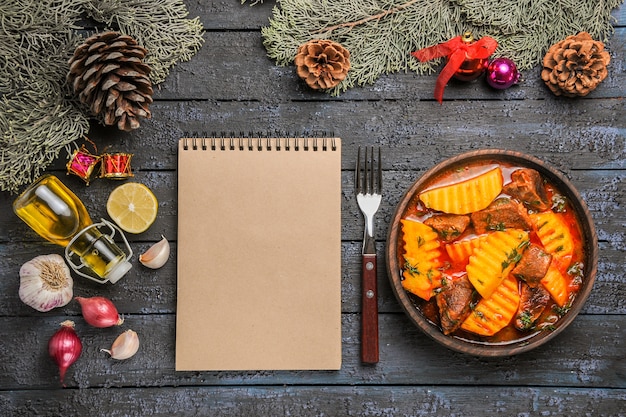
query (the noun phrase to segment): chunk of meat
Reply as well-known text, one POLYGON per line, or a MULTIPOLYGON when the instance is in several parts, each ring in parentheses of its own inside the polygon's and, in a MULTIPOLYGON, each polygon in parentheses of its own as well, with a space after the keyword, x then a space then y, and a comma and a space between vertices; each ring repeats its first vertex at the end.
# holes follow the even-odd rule
POLYGON ((515 327, 519 330, 525 331, 531 329, 547 305, 550 298, 548 291, 543 286, 531 287, 525 283, 521 282, 521 289, 520 302, 515 320, 515 327))
POLYGON ((466 230, 470 222, 470 217, 466 215, 444 214, 437 214, 439 215, 434 215, 425 220, 424 223, 434 229, 443 241, 448 242, 455 240, 466 230))
POLYGON ((519 262, 511 272, 515 277, 524 281, 531 287, 537 287, 540 283, 541 279, 545 276, 551 263, 552 256, 537 245, 531 244, 524 252, 519 262))
POLYGON ((497 199, 486 208, 477 212, 471 213, 471 221, 474 226, 475 231, 479 234, 486 233, 490 231, 512 229, 530 230, 532 225, 530 218, 526 209, 522 204, 508 198, 503 197, 497 199))
POLYGON ((544 211, 550 209, 550 204, 544 187, 542 178, 538 172, 532 169, 526 168, 515 170, 511 175, 511 182, 507 184, 503 187, 503 191, 523 203, 529 210, 538 211, 544 211))
POLYGON ((447 280, 443 290, 436 296, 436 302, 439 308, 441 326, 444 334, 448 335, 455 331, 471 313, 471 304, 477 297, 476 293, 466 274, 461 277, 447 280))

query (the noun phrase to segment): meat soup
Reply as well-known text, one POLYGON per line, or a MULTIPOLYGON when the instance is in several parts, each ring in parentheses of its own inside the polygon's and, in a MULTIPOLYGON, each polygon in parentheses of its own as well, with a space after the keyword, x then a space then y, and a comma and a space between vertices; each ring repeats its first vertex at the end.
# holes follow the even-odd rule
POLYGON ((549 182, 533 169, 510 164, 482 162, 465 166, 461 169, 445 172, 414 195, 401 216, 401 232, 397 250, 402 286, 418 309, 445 334, 478 342, 497 343, 517 341, 549 329, 568 311, 583 281, 583 266, 584 254, 581 230, 570 202, 549 182))

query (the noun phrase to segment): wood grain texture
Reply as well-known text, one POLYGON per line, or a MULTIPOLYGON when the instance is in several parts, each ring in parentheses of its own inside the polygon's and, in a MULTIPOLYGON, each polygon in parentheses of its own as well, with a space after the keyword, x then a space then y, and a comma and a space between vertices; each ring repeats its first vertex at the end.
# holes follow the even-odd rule
MULTIPOLYGON (((597 229, 600 241, 607 241, 617 249, 625 249, 624 235, 626 228, 622 221, 626 216, 626 207, 620 203, 624 197, 623 184, 626 179, 626 173, 622 170, 577 170, 569 172, 569 178, 588 205, 597 229)), ((176 171, 175 170, 138 172, 133 180, 142 182, 152 189, 159 201, 159 209, 157 219, 147 232, 137 235, 128 235, 130 241, 145 240, 156 241, 163 235, 175 241, 177 208, 176 201, 176 171)), ((406 189, 418 178, 425 169, 416 171, 384 171, 383 180, 386 185, 380 208, 375 217, 375 224, 378 240, 385 240, 388 226, 397 204, 406 189)), ((65 177, 63 172, 56 172, 85 204, 92 218, 96 219, 107 216, 105 207, 108 194, 119 183, 101 180, 93 182, 87 189, 77 177, 65 177)), ((342 240, 359 240, 362 236, 362 222, 361 215, 353 195, 354 183, 353 172, 345 170, 342 174, 342 240)), ((0 241, 23 241, 40 242, 43 240, 11 213, 11 203, 14 196, 7 194, 0 194, 0 202, 8 215, 0 218, 0 241)), ((344 160, 351 157, 346 152, 343 156, 344 160)))
MULTIPOLYGON (((360 143, 385 146, 384 170, 424 170, 441 161, 462 152, 484 148, 491 149, 503 148, 532 154, 564 171, 587 169, 623 169, 626 145, 623 133, 626 123, 623 118, 624 102, 618 98, 593 100, 591 108, 584 99, 565 101, 550 97, 543 100, 528 100, 451 101, 442 106, 435 102, 383 100, 363 101, 314 101, 274 103, 253 101, 157 101, 152 106, 153 119, 143 123, 139 132, 123 133, 110 129, 99 128, 92 130, 89 137, 101 146, 134 152, 133 166, 145 170, 167 170, 176 168, 176 140, 183 135, 242 134, 319 134, 325 132, 341 137, 344 145, 342 168, 349 171, 354 168, 356 149, 360 143)), ((63 170, 65 161, 58 161, 56 167, 63 170)))
MULTIPOLYGON (((335 97, 310 90, 303 81, 298 80, 293 66, 278 67, 266 56, 249 52, 257 50, 263 39, 258 31, 236 31, 232 32, 209 32, 205 34, 206 46, 201 49, 196 59, 179 65, 178 69, 162 84, 154 97, 162 99, 176 99, 182 96, 190 99, 245 100, 258 100, 266 102, 278 102, 292 100, 336 101, 341 100, 408 100, 412 102, 427 101, 437 108, 441 107, 432 96, 437 74, 419 76, 409 71, 381 76, 374 84, 352 89, 335 97), (193 76, 193 83, 188 81, 193 76)), ((504 90, 497 90, 486 87, 483 79, 471 82, 451 81, 444 95, 444 102, 461 99, 482 100, 527 100, 550 99, 554 97, 540 78, 540 67, 522 72, 523 81, 511 88, 504 90)), ((611 52, 612 64, 608 65, 609 77, 586 98, 608 98, 623 97, 626 89, 624 82, 625 75, 620 67, 620 60, 624 59, 625 47, 617 41, 625 35, 623 28, 618 28, 614 37, 607 46, 611 52)))
POLYGON ((427 385, 389 388, 381 386, 297 387, 272 386, 216 387, 170 387, 150 389, 124 389, 112 388, 85 390, 34 390, 11 393, 0 392, 0 402, 7 417, 32 415, 43 416, 63 415, 58 411, 70 409, 78 415, 96 415, 93 410, 106 410, 107 417, 180 416, 270 416, 293 415, 301 417, 328 416, 354 416, 373 415, 386 417, 397 416, 459 416, 470 417, 499 416, 506 417, 513 416, 572 417, 577 416, 622 417, 626 406, 626 392, 619 390, 524 387, 511 388, 486 386, 475 388, 427 385))
MULTIPOLYGON (((238 1, 185 0, 192 17, 198 16, 205 27, 205 44, 193 60, 177 65, 155 93, 151 120, 143 121, 140 130, 128 133, 94 125, 89 135, 100 150, 133 152, 134 179, 151 187, 160 201, 157 222, 144 234, 127 236, 135 253, 141 253, 164 235, 173 243, 169 262, 161 270, 148 270, 134 260, 131 272, 115 285, 101 285, 76 277, 74 295, 111 297, 126 320, 122 328, 94 329, 83 323, 77 303, 42 314, 19 301, 19 266, 37 255, 62 252, 61 248, 44 242, 11 212, 12 194, 0 193, 0 415, 14 416, 106 415, 111 416, 268 416, 281 415, 542 416, 626 416, 626 285, 624 255, 626 248, 626 104, 626 7, 615 10, 615 32, 606 45, 612 57, 608 78, 586 98, 567 99, 553 96, 539 78, 540 68, 523 72, 523 83, 503 91, 495 91, 479 80, 469 83, 451 82, 441 106, 431 98, 437 74, 418 76, 410 72, 385 75, 371 85, 354 88, 336 98, 309 90, 297 77, 293 67, 277 67, 266 55, 260 31, 271 15, 274 1, 251 7, 238 1), (177 194, 177 138, 191 133, 234 132, 270 134, 331 132, 342 139, 342 307, 343 367, 337 372, 174 372, 174 348, 176 301, 177 194), (390 288, 383 261, 387 228, 403 192, 431 166, 459 153, 479 149, 507 149, 531 154, 560 169, 571 181, 587 202, 598 232, 600 253, 596 283, 582 311, 569 328, 538 350, 507 358, 478 358, 446 350, 416 329, 402 312, 390 288), (375 218, 377 234, 380 362, 372 367, 360 364, 360 287, 362 218, 353 196, 356 147, 365 145, 384 146, 383 175, 385 186, 381 207, 375 218), (62 320, 74 319, 84 344, 83 356, 68 370, 66 390, 60 388, 57 368, 46 353, 47 341, 62 320), (114 361, 99 349, 108 348, 117 335, 130 327, 142 338, 139 354, 126 361, 114 361)), ((50 169, 81 197, 93 218, 106 217, 105 201, 117 182, 96 180, 87 188, 78 177, 65 176, 65 154, 50 169)))
MULTIPOLYGON (((124 315, 125 323, 119 328, 96 329, 89 326, 78 316, 74 317, 77 332, 83 341, 83 352, 79 360, 67 370, 65 381, 68 388, 190 386, 283 385, 395 385, 538 386, 626 389, 624 354, 626 331, 619 315, 579 316, 573 323, 553 340, 531 352, 504 358, 480 358, 454 352, 442 347, 419 331, 403 314, 380 314, 380 362, 375 366, 364 366, 360 359, 360 314, 342 314, 342 351, 343 363, 340 371, 304 371, 298 372, 278 371, 248 372, 174 372, 174 357, 175 315, 146 315, 124 315), (135 330, 141 341, 140 350, 132 359, 116 362, 99 349, 108 348, 117 335, 128 328, 135 330)), ((47 340, 65 317, 46 317, 0 318, 0 340, 11 341, 11 350, 6 346, 2 351, 6 368, 0 374, 0 385, 5 389, 59 389, 58 371, 55 364, 47 357, 47 340)))
POLYGON ((59 415, 59 410, 71 409, 78 415, 93 415, 93 410, 107 410, 108 417, 180 416, 269 416, 292 415, 302 417, 325 416, 359 416, 363 415, 390 416, 462 416, 467 417, 540 415, 544 417, 583 416, 606 417, 621 417, 626 403, 626 393, 622 390, 520 387, 514 388, 484 386, 475 388, 425 385, 405 387, 366 386, 344 387, 286 387, 282 386, 208 387, 179 387, 167 389, 120 389, 112 388, 85 390, 37 390, 16 392, 11 395, 0 392, 0 400, 7 417, 31 415, 46 416, 59 415))
MULTIPOLYGON (((169 262, 161 269, 156 271, 145 268, 135 262, 133 268, 123 279, 109 288, 87 280, 75 279, 74 290, 76 295, 88 297, 104 293, 114 300, 119 310, 124 314, 175 314, 176 288, 176 245, 174 241, 169 262)), ((0 281, 0 316, 39 317, 78 315, 80 311, 77 304, 73 303, 65 307, 42 314, 23 304, 18 297, 19 280, 18 276, 19 266, 36 256, 45 253, 54 253, 63 254, 61 250, 51 245, 46 246, 36 243, 21 243, 0 245, 0 266, 3 272, 4 279, 0 281)), ((606 244, 600 244, 599 270, 593 290, 583 309, 581 314, 626 314, 626 288, 623 284, 623 250, 612 249, 606 244)), ((360 309, 360 293, 361 243, 356 241, 342 243, 342 312, 347 313, 358 313, 360 309)), ((397 301, 392 293, 384 263, 384 246, 381 241, 378 245, 378 297, 379 313, 396 313, 401 311, 397 301)), ((131 242, 132 248, 138 252, 148 249, 149 242, 131 242)))
POLYGON ((375 364, 379 362, 379 334, 378 311, 377 259, 377 254, 363 254, 361 265, 361 331, 361 359, 363 363, 370 364, 375 364))

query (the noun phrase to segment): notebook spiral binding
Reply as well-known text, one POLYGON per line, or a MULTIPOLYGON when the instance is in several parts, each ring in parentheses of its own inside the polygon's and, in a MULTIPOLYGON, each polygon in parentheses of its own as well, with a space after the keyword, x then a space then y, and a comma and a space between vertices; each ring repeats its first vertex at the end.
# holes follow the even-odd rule
POLYGON ((327 136, 325 132, 320 133, 316 132, 300 135, 275 135, 250 132, 246 134, 242 131, 238 136, 233 132, 228 133, 224 132, 217 133, 213 131, 210 135, 203 131, 201 135, 197 132, 190 133, 185 132, 183 140, 183 150, 210 150, 214 151, 219 150, 223 151, 227 150, 270 151, 274 150, 279 151, 300 151, 301 149, 305 151, 320 151, 337 151, 336 139, 333 133, 327 136))

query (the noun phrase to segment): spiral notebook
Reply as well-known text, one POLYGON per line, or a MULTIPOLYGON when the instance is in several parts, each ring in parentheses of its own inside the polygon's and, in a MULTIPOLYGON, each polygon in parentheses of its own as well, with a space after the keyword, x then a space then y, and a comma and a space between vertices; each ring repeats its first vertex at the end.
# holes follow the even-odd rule
POLYGON ((178 248, 177 271, 176 370, 335 370, 341 367, 341 142, 339 138, 184 138, 179 140, 178 175, 178 248))

